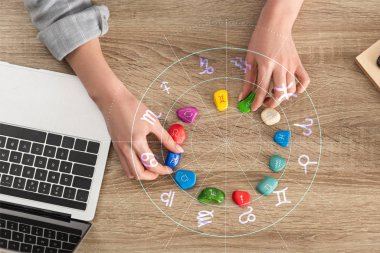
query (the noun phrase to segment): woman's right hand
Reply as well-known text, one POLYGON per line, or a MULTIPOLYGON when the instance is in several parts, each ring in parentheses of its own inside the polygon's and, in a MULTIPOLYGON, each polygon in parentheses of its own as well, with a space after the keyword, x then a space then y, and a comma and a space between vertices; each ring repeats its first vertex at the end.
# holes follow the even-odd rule
POLYGON ((175 143, 173 139, 163 127, 153 113, 120 83, 120 87, 110 102, 105 108, 101 108, 104 117, 106 121, 109 132, 111 136, 113 145, 117 153, 123 168, 127 176, 132 179, 145 180, 154 180, 160 175, 172 174, 173 170, 166 166, 160 164, 156 161, 155 157, 148 144, 147 137, 148 133, 153 133, 167 149, 175 153, 183 153, 182 147, 175 143), (147 120, 143 120, 144 114, 147 120))

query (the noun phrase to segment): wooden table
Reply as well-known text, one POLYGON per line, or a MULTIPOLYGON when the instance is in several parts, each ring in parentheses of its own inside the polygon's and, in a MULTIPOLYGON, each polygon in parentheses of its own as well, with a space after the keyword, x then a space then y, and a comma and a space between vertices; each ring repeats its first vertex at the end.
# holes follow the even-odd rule
MULTIPOLYGON (((173 106, 173 110, 182 105, 196 105, 202 110, 197 126, 186 125, 189 137, 184 146, 186 151, 182 163, 197 171, 199 186, 209 170, 209 175, 203 186, 216 186, 226 191, 227 201, 220 207, 202 206, 192 199, 199 187, 185 193, 177 188, 170 177, 143 184, 149 194, 163 213, 150 201, 139 182, 128 180, 124 175, 115 152, 111 149, 93 228, 77 252, 354 252, 363 251, 374 252, 380 250, 380 161, 380 112, 379 93, 355 64, 353 58, 380 38, 379 0, 343 1, 307 0, 292 32, 303 64, 313 80, 308 90, 309 99, 305 94, 284 104, 284 111, 294 132, 291 152, 274 145, 271 138, 275 129, 287 126, 284 117, 278 126, 270 127, 260 124, 259 113, 241 116, 234 107, 242 82, 229 79, 230 107, 227 113, 218 113, 212 103, 212 93, 217 86, 224 87, 225 79, 205 83, 186 94, 173 106), (231 190, 241 187, 257 197, 253 188, 262 177, 271 174, 265 164, 272 151, 289 156, 288 166, 278 189, 288 188, 286 197, 291 203, 276 206, 277 194, 255 201, 252 205, 257 221, 239 224, 239 215, 250 210, 234 207, 230 198, 231 190), (320 147, 322 152, 316 176, 309 190, 310 182, 318 167, 314 165, 309 166, 307 176, 297 161, 301 154, 307 154, 311 161, 319 159, 320 147), (214 209, 213 223, 197 228, 197 211, 214 209), (309 139, 302 135, 302 129, 293 126, 294 123, 304 123, 306 116, 314 119, 313 134, 309 139), (170 208, 160 201, 160 195, 170 190, 177 192, 170 208), (258 230, 267 225, 272 225, 260 232, 240 237, 231 237, 258 230), (190 231, 173 221, 184 224, 197 232, 190 231), (219 237, 203 235, 198 232, 220 235, 219 237), (297 207, 284 217, 301 200, 297 207), (310 100, 314 103, 316 110, 312 108, 310 100)), ((195 56, 188 58, 182 65, 176 64, 165 77, 171 85, 171 95, 163 93, 157 81, 150 90, 148 87, 157 75, 177 59, 206 48, 225 47, 227 31, 229 47, 245 48, 264 1, 132 1, 104 1, 111 11, 110 31, 102 40, 104 52, 111 66, 128 87, 151 108, 163 114, 162 123, 169 124, 176 120, 173 111, 168 113, 173 101, 200 79, 199 59, 195 56)), ((20 1, 1 1, 0 6, 0 59, 11 63, 63 72, 72 73, 67 64, 56 61, 36 38, 36 33, 20 1)), ((240 76, 235 67, 225 60, 224 50, 197 54, 209 58, 211 64, 219 71, 227 63, 228 75, 240 76)), ((240 52, 228 50, 229 57, 240 52)), ((157 152, 161 149, 157 143, 152 145, 157 152)))

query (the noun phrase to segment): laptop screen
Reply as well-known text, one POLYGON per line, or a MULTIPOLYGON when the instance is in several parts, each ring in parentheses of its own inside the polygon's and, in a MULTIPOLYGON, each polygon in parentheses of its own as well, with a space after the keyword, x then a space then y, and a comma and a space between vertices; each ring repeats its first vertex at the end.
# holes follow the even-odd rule
POLYGON ((7 206, 5 209, 3 205, 0 205, 0 249, 19 252, 49 252, 62 253, 73 252, 77 247, 89 230, 92 225, 89 223, 71 219, 67 221, 41 216, 35 214, 17 210, 18 209, 13 210, 7 206))

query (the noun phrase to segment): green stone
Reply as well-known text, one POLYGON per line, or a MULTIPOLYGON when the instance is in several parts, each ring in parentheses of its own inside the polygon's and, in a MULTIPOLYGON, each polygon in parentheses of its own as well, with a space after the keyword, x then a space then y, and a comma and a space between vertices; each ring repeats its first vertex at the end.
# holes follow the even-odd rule
POLYGON ((286 164, 286 160, 282 157, 279 155, 274 155, 270 158, 269 163, 269 167, 272 171, 277 172, 281 171, 285 168, 286 164))
POLYGON ((256 189, 258 192, 265 196, 267 196, 271 194, 277 187, 278 185, 278 181, 274 178, 270 176, 267 176, 257 184, 256 189))
POLYGON ((202 191, 198 196, 198 200, 199 202, 204 204, 209 203, 220 203, 224 202, 225 198, 225 194, 222 190, 212 187, 206 187, 206 188, 202 190, 202 191))
POLYGON ((246 113, 251 111, 251 106, 254 100, 256 94, 253 90, 246 98, 238 103, 238 108, 242 113, 246 113))

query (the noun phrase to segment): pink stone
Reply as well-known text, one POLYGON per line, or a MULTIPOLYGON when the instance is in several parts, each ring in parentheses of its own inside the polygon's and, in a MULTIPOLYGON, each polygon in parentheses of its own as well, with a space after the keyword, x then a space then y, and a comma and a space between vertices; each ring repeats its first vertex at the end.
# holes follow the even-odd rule
POLYGON ((193 123, 195 120, 198 114, 198 110, 197 108, 192 106, 187 106, 189 107, 184 107, 179 109, 176 111, 177 115, 178 118, 182 121, 186 123, 193 123))

